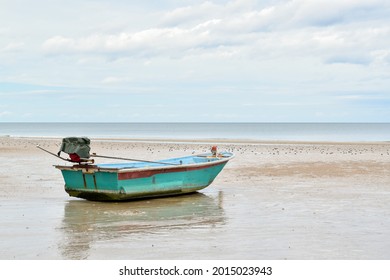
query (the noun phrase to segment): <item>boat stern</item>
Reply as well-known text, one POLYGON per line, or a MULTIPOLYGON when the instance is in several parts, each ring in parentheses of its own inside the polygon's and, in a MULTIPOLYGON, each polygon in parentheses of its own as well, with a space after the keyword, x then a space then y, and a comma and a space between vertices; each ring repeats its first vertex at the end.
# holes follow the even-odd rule
POLYGON ((83 198, 88 199, 92 196, 96 196, 98 201, 101 197, 110 196, 106 199, 108 200, 112 199, 111 196, 114 197, 121 196, 121 191, 118 186, 117 173, 99 171, 96 167, 92 166, 77 166, 54 166, 58 169, 62 171, 61 172, 65 182, 65 191, 71 196, 83 198))

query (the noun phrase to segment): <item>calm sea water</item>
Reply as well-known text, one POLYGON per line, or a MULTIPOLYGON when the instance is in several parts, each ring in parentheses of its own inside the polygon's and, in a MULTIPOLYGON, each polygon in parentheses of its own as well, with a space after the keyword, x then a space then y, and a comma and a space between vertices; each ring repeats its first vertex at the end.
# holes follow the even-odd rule
POLYGON ((85 136, 93 138, 140 138, 163 139, 241 139, 266 140, 284 140, 307 141, 390 141, 390 123, 0 123, 0 136, 38 136, 52 137, 85 136))

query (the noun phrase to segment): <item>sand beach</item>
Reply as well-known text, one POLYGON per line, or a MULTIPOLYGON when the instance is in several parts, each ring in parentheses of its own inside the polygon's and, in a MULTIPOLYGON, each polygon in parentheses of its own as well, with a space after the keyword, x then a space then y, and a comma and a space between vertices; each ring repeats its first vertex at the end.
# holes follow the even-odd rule
POLYGON ((92 139, 92 152, 106 155, 155 160, 208 151, 212 145, 217 145, 219 149, 233 152, 236 156, 225 168, 210 187, 190 195, 116 203, 92 202, 69 197, 64 190, 62 175, 52 166, 62 162, 36 148, 37 144, 54 152, 58 151, 62 139, 0 136, 0 143, 0 238, 0 260, 23 259, 264 259, 278 260, 287 259, 348 259, 353 260, 390 259, 390 142, 341 143, 327 142, 269 142, 238 140, 206 140, 202 141, 130 139, 92 139))

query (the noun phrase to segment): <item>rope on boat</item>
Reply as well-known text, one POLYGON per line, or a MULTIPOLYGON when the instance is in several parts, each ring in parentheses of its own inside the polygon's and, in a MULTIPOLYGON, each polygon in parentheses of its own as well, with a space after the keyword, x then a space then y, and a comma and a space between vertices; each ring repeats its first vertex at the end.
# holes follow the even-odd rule
POLYGON ((57 155, 57 154, 51 152, 43 148, 38 145, 36 145, 37 148, 56 157, 61 159, 62 160, 71 162, 70 161, 70 160, 57 155))
MULTIPOLYGON (((117 157, 106 156, 98 155, 95 153, 94 153, 90 156, 93 157, 97 157, 111 159, 125 160, 132 161, 143 162, 159 164, 167 165, 171 165, 178 166, 182 164, 171 163, 158 161, 152 161, 136 159, 127 158, 117 157)), ((45 152, 62 160, 70 162, 74 162, 72 160, 64 158, 41 147, 38 144, 36 147, 45 152)), ((83 159, 82 158, 83 162, 94 163, 94 160, 87 159, 83 159)))
MULTIPOLYGON (((36 147, 45 152, 62 160, 70 162, 75 163, 75 162, 69 159, 64 158, 60 156, 57 154, 51 152, 43 148, 38 145, 36 145, 36 147)), ((81 158, 81 161, 78 163, 84 162, 82 163, 93 164, 94 162, 94 160, 87 159, 81 158)))
POLYGON ((143 162, 159 164, 171 165, 178 166, 182 164, 171 163, 158 161, 152 161, 136 159, 127 158, 117 157, 106 156, 98 155, 95 153, 94 152, 91 156, 91 157, 95 157, 111 159, 125 160, 132 161, 143 162))

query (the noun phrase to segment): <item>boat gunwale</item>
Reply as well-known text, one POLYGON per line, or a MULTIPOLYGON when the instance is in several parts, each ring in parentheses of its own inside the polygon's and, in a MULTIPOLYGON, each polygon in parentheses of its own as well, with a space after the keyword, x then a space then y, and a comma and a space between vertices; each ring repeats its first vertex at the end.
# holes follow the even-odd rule
MULTIPOLYGON (((75 165, 71 166, 59 165, 54 165, 54 167, 61 170, 80 171, 85 171, 93 173, 98 172, 122 173, 143 171, 150 170, 161 170, 180 169, 184 169, 189 167, 194 168, 200 167, 217 165, 222 163, 227 162, 235 157, 234 153, 229 153, 229 156, 223 157, 215 157, 218 159, 212 161, 197 163, 193 163, 164 166, 148 166, 139 168, 133 167, 116 168, 104 167, 100 167, 97 165, 75 165)), ((205 155, 195 155, 192 157, 205 157, 205 155)), ((175 159, 180 160, 180 157, 175 159)))

